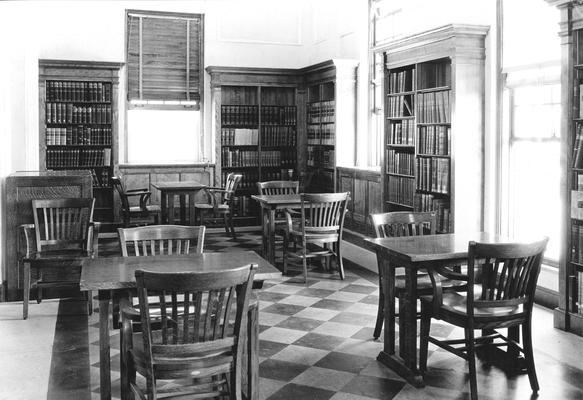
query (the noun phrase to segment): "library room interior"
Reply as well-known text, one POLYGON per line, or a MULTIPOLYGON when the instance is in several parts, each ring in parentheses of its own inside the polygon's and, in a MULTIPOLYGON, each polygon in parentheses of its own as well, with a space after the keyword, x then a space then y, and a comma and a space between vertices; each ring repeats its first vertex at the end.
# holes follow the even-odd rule
POLYGON ((10 0, 0 2, 0 287, 0 399, 246 399, 250 400, 583 399, 583 56, 583 1, 579 0, 79 0, 10 0))

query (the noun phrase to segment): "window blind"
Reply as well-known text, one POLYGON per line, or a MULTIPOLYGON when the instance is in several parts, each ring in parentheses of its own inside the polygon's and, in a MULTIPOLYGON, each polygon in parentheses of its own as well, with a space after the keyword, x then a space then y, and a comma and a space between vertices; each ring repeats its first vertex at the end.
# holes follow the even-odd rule
POLYGON ((199 102, 202 94, 203 74, 203 16, 199 14, 186 14, 143 12, 129 12, 127 14, 127 88, 128 100, 179 101, 194 101, 199 102))

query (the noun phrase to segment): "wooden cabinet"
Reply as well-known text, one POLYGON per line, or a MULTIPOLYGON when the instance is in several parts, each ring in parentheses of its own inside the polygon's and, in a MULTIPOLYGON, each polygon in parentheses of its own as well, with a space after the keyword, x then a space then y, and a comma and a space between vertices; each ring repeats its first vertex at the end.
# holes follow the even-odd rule
POLYGON ((581 211, 583 206, 583 5, 576 1, 556 0, 546 0, 559 8, 561 15, 562 76, 561 81, 562 90, 561 99, 562 110, 561 125, 561 168, 562 172, 561 191, 563 230, 561 237, 561 249, 559 261, 559 305, 554 314, 554 326, 583 336, 583 215, 581 211))
POLYGON ((301 72, 305 79, 306 117, 305 170, 310 182, 305 191, 320 192, 335 192, 336 172, 335 166, 353 166, 355 161, 356 117, 356 74, 358 63, 353 60, 331 60, 305 68, 301 72))
POLYGON ((118 118, 118 91, 120 63, 56 60, 39 60, 39 151, 40 170, 90 170, 96 203, 94 220, 110 223, 114 221, 114 197, 110 178, 113 174, 117 164, 118 118))
POLYGON ((34 223, 31 199, 75 198, 79 197, 86 198, 93 198, 91 173, 86 170, 71 171, 17 172, 7 177, 6 182, 6 234, 4 268, 2 275, 5 279, 2 286, 5 290, 5 299, 9 301, 22 300, 22 268, 18 262, 24 251, 20 248, 19 233, 18 227, 22 224, 34 223))
POLYGON ((394 41, 381 49, 385 57, 384 82, 385 128, 382 170, 383 207, 385 211, 437 211, 439 232, 468 231, 480 231, 483 225, 483 197, 484 81, 485 37, 489 27, 464 25, 450 25, 394 41))
POLYGON ((250 199, 250 195, 256 193, 256 182, 261 181, 287 179, 297 175, 298 155, 298 89, 302 80, 297 70, 223 67, 211 66, 206 68, 211 77, 213 121, 215 137, 216 159, 215 185, 223 186, 228 173, 237 172, 243 175, 234 203, 235 220, 240 224, 257 224, 259 220, 259 210, 257 204, 250 199))

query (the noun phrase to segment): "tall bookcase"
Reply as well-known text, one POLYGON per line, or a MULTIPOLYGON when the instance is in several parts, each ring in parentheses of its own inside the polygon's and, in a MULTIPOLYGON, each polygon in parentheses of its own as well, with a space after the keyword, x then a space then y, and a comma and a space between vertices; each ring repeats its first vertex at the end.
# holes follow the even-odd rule
POLYGON ((330 192, 335 191, 336 173, 336 166, 343 166, 354 165, 355 155, 356 113, 356 76, 357 62, 353 60, 331 60, 305 68, 301 71, 306 83, 306 148, 305 170, 309 184, 305 191, 330 192))
POLYGON ((546 0, 559 8, 561 16, 560 32, 562 51, 562 73, 561 84, 562 88, 561 101, 562 106, 561 129, 561 167, 562 173, 561 188, 561 199, 564 205, 562 209, 563 231, 561 237, 561 250, 559 262, 559 304, 554 313, 554 326, 583 336, 583 5, 576 1, 554 0, 546 0))
POLYGON ((298 89, 302 80, 297 70, 225 67, 209 66, 206 71, 211 75, 212 103, 214 120, 216 164, 215 185, 223 185, 227 174, 233 172, 242 173, 243 177, 236 194, 234 215, 239 224, 253 224, 259 222, 259 213, 257 204, 250 199, 250 195, 256 193, 256 181, 288 179, 297 176, 298 154, 298 89))
POLYGON ((384 53, 385 61, 383 92, 385 96, 385 127, 382 178, 383 184, 383 207, 385 211, 435 211, 438 219, 437 232, 444 233, 458 231, 480 231, 483 225, 483 185, 484 81, 485 37, 489 27, 468 25, 449 25, 398 40, 380 49, 384 53))
POLYGON ((114 222, 114 195, 110 179, 117 164, 118 112, 118 91, 120 63, 56 60, 39 60, 39 151, 40 170, 89 170, 92 176, 93 194, 96 200, 94 217, 95 221, 114 222))

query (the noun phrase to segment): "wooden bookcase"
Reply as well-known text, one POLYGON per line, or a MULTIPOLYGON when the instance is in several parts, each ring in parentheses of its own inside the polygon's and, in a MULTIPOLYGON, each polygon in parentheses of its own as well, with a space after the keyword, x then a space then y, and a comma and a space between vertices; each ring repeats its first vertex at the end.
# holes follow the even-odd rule
POLYGON ((562 107, 561 128, 561 167, 562 173, 561 188, 561 200, 564 205, 562 212, 563 230, 561 237, 561 249, 559 261, 559 304, 554 313, 554 326, 583 336, 583 138, 583 6, 576 1, 546 0, 559 8, 561 16, 562 75, 561 82, 562 89, 561 100, 562 107))
POLYGON ((238 224, 251 225, 259 223, 259 207, 249 196, 256 193, 256 181, 287 179, 297 176, 298 156, 298 89, 302 80, 297 70, 224 67, 211 66, 206 69, 211 77, 213 120, 215 136, 215 156, 216 160, 215 185, 223 186, 227 173, 233 172, 242 173, 243 178, 235 197, 235 219, 238 224))
POLYGON ((93 194, 96 199, 94 220, 104 222, 114 222, 114 194, 110 179, 117 165, 118 117, 118 92, 120 63, 58 60, 39 60, 39 151, 40 170, 89 170, 92 176, 93 194))
POLYGON ((483 184, 484 80, 485 36, 489 28, 483 26, 449 25, 391 42, 378 51, 384 52, 385 62, 383 92, 385 96, 385 128, 382 172, 383 210, 388 211, 436 211, 438 220, 437 231, 443 233, 457 231, 480 231, 483 225, 483 184))
POLYGON ((337 181, 336 172, 336 166, 354 166, 355 156, 356 114, 356 71, 358 64, 355 60, 331 60, 305 68, 301 72, 305 78, 306 86, 305 92, 306 100, 306 117, 305 170, 310 183, 304 190, 315 192, 333 192, 337 181))

